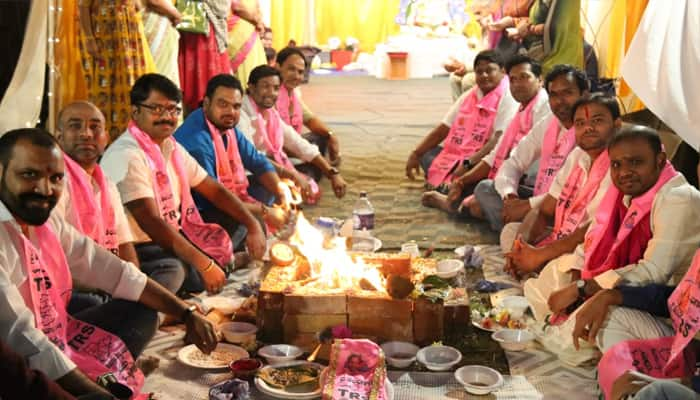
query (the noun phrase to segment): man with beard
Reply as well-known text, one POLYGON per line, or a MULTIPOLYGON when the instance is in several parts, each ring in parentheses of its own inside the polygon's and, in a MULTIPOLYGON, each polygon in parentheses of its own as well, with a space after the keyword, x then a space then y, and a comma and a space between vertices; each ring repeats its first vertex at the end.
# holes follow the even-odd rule
MULTIPOLYGON (((431 191, 423 194, 423 205, 439 208, 448 212, 457 211, 461 214, 483 219, 482 206, 475 197, 468 194, 473 192, 475 186, 485 179, 494 177, 502 164, 508 157, 511 151, 520 141, 524 137, 539 126, 546 125, 552 116, 549 107, 547 93, 542 87, 540 76, 541 72, 541 67, 539 63, 525 56, 516 56, 506 64, 506 72, 510 81, 510 90, 514 99, 520 103, 520 108, 491 152, 472 168, 454 179, 447 195, 435 191, 431 191)), ((485 207, 492 206, 485 203, 485 207)))
MULTIPOLYGON (((518 104, 511 95, 509 88, 509 81, 503 68, 505 64, 499 54, 491 50, 479 52, 474 61, 474 68, 476 79, 476 86, 461 96, 452 106, 441 123, 426 136, 410 154, 405 167, 406 176, 413 181, 420 166, 425 173, 428 187, 446 193, 454 179, 478 164, 495 146, 500 136, 505 130, 517 111, 518 104)), ((467 195, 472 193, 466 190, 462 194, 467 195)))
POLYGON ((254 68, 250 75, 248 85, 248 94, 244 96, 241 117, 239 126, 243 132, 255 145, 259 150, 267 154, 277 169, 280 176, 289 176, 294 177, 294 181, 301 187, 304 200, 312 203, 318 200, 319 192, 315 181, 323 174, 329 179, 336 197, 341 198, 345 195, 346 183, 337 168, 331 166, 319 151, 317 146, 310 143, 300 135, 293 128, 283 121, 275 107, 280 90, 281 80, 279 71, 266 65, 262 65, 254 68), (291 160, 290 156, 301 160, 304 164, 296 164, 291 160), (307 171, 307 175, 300 172, 307 171))
POLYGON ((530 210, 539 207, 557 173, 575 145, 572 105, 582 96, 588 93, 588 80, 583 72, 570 65, 558 65, 545 78, 544 86, 548 93, 550 109, 556 118, 550 118, 546 123, 533 127, 532 132, 524 137, 511 152, 509 157, 503 164, 494 178, 481 181, 474 190, 475 197, 482 207, 482 212, 494 231, 502 231, 504 224, 521 221, 530 210))
POLYGON ((306 64, 303 54, 298 48, 288 47, 281 50, 277 56, 277 67, 281 74, 282 83, 276 104, 276 108, 284 122, 293 127, 300 135, 304 126, 311 131, 302 135, 310 142, 317 145, 321 153, 327 156, 328 162, 332 165, 338 167, 340 163, 340 150, 338 138, 307 106, 302 100, 300 86, 303 81, 306 64))
MULTIPOLYGON (((174 137, 207 172, 211 176, 238 196, 244 203, 250 212, 267 223, 278 228, 287 221, 288 213, 284 207, 270 207, 275 197, 280 204, 285 202, 284 194, 280 187, 280 180, 273 166, 262 153, 258 152, 235 126, 239 122, 242 102, 242 87, 237 78, 227 74, 220 74, 209 80, 202 107, 193 111, 175 133, 174 137), (250 186, 246 171, 252 171, 254 184, 250 186)), ((245 232, 244 227, 221 211, 196 192, 193 197, 204 220, 217 223, 224 227, 232 237, 234 248, 240 243, 245 232)))
POLYGON ((205 318, 162 286, 147 277, 132 264, 124 261, 76 230, 62 218, 50 215, 63 190, 64 164, 63 155, 55 139, 47 132, 40 129, 20 129, 5 133, 0 139, 0 222, 0 242, 2 246, 0 253, 0 339, 27 360, 30 367, 41 371, 73 395, 107 391, 95 383, 95 378, 112 372, 117 380, 137 394, 143 383, 143 376, 133 363, 155 332, 158 311, 185 319, 190 338, 203 352, 210 352, 217 344, 214 328, 205 318), (65 306, 73 280, 110 293, 114 300, 72 317, 66 314, 65 306))
POLYGON ((218 293, 225 282, 223 267, 232 263, 233 247, 228 233, 218 225, 203 222, 191 196, 190 190, 197 192, 229 216, 244 225, 248 231, 246 243, 250 256, 257 259, 261 258, 265 248, 265 236, 259 223, 238 198, 213 178, 172 138, 180 112, 181 92, 169 79, 159 74, 145 74, 136 81, 131 91, 132 119, 127 130, 107 149, 101 162, 102 169, 117 185, 137 244, 136 249, 142 261, 167 259, 187 265, 187 274, 182 290, 189 292, 198 292, 205 289, 211 293, 218 293))

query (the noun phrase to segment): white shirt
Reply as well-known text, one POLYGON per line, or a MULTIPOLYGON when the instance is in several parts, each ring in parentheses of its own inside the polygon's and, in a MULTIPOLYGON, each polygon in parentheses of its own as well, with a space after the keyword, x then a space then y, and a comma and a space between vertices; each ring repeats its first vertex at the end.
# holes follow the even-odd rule
MULTIPOLYGON (((117 242, 120 245, 127 243, 133 242, 133 237, 128 223, 117 187, 106 175, 105 177, 106 183, 108 187, 110 202, 113 208, 114 213, 117 242)), ((77 220, 76 210, 78 206, 72 203, 70 190, 68 188, 68 180, 70 175, 66 174, 66 179, 60 199, 53 211, 53 213, 65 219, 70 223, 77 220)), ((101 194, 100 187, 91 175, 90 180, 92 184, 93 191, 98 207, 101 205, 99 201, 101 194)), ((87 178, 87 172, 81 169, 81 171, 87 178)))
MULTIPOLYGON (((44 335, 42 331, 36 328, 34 314, 25 304, 19 289, 26 279, 25 271, 20 253, 5 226, 0 225, 0 317, 0 337, 15 351, 25 358, 30 368, 42 371, 52 380, 58 379, 76 367, 74 363, 44 335)), ((133 264, 123 261, 107 250, 99 246, 92 240, 79 232, 64 220, 53 213, 49 221, 61 244, 73 278, 77 282, 110 293, 113 297, 137 302, 145 287, 148 278, 133 264)), ((9 222, 19 229, 13 217, 3 203, 0 202, 0 222, 9 222)), ((36 244, 36 239, 30 227, 30 240, 36 244)))
MULTIPOLYGON (((283 130, 284 140, 283 149, 286 153, 288 157, 295 157, 300 159, 305 162, 309 162, 320 154, 317 146, 309 142, 305 139, 292 127, 280 119, 280 124, 283 130)), ((255 125, 257 122, 257 114, 251 102, 253 101, 250 97, 246 95, 243 100, 242 110, 238 125, 239 130, 255 145, 257 149, 265 153, 266 149, 262 139, 256 133, 255 125)), ((263 120, 263 124, 266 125, 267 121, 263 120)))
MULTIPOLYGON (((549 105, 547 92, 542 88, 540 88, 538 96, 532 110, 532 125, 531 129, 521 140, 532 132, 534 128, 544 121, 550 119, 552 115, 549 105)), ((497 144, 489 154, 485 156, 482 160, 486 162, 489 166, 493 166, 496 155, 497 152, 505 135, 506 127, 500 137, 497 144)), ((511 155, 517 145, 517 142, 511 150, 511 155)), ((509 126, 515 117, 515 114, 509 123, 509 126)), ((518 109, 518 112, 520 110, 521 104, 518 109)))
MULTIPOLYGON (((510 194, 517 194, 520 180, 523 175, 540 159, 542 147, 546 132, 552 118, 557 118, 551 113, 546 117, 533 124, 531 131, 515 146, 511 152, 510 157, 503 163, 494 179, 494 185, 496 190, 503 199, 510 194)), ((540 195, 531 197, 529 200, 531 208, 538 208, 544 199, 545 193, 540 195)), ((557 139, 567 132, 567 128, 560 124, 560 129, 558 133, 557 139)))
MULTIPOLYGON (((653 201, 650 216, 650 225, 652 236, 642 257, 638 262, 614 270, 610 270, 594 278, 602 288, 612 288, 619 284, 642 286, 653 284, 675 284, 688 268, 700 242, 700 193, 688 183, 682 175, 678 175, 660 188, 653 201)), ((576 260, 573 269, 583 269, 585 258, 583 244, 579 244, 575 251, 576 260)), ((630 196, 624 196, 623 201, 627 207, 630 203, 630 196)), ((593 223, 589 229, 593 229, 593 223)))
MULTIPOLYGON (((131 134, 127 131, 109 146, 104 154, 100 163, 105 175, 115 182, 123 204, 136 200, 146 198, 156 199, 152 168, 145 154, 131 134)), ((161 150, 166 162, 167 172, 172 191, 175 209, 177 213, 176 219, 179 219, 180 207, 180 187, 179 180, 174 167, 171 156, 175 148, 180 152, 186 177, 190 188, 198 186, 208 175, 206 171, 189 154, 180 144, 174 141, 166 140, 161 146, 161 150)), ((141 229, 138 223, 127 209, 126 213, 135 243, 151 242, 150 237, 141 229)))
MULTIPOLYGON (((492 130, 492 133, 500 131, 504 133, 508 125, 518 110, 519 104, 512 96, 508 88, 504 93, 499 102, 492 130)), ((479 101, 484 97, 483 93, 478 86, 474 86, 472 89, 465 92, 453 103, 443 119, 442 123, 449 127, 452 125, 465 99, 471 94, 472 90, 476 90, 477 98, 479 101)))

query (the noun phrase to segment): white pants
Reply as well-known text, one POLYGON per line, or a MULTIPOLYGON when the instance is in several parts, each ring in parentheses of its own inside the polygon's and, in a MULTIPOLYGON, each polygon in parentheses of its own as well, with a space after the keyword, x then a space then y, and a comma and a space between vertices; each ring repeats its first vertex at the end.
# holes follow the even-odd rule
POLYGON ((576 259, 574 253, 568 253, 548 262, 537 277, 528 279, 523 285, 524 295, 527 299, 529 303, 536 320, 542 322, 547 315, 551 313, 548 304, 548 300, 551 294, 571 283, 571 267, 576 259))
POLYGON ((642 339, 650 339, 674 335, 674 330, 664 319, 655 317, 648 313, 643 311, 621 307, 611 307, 606 320, 598 333, 596 340, 598 346, 603 353, 613 346, 625 340, 642 339))
POLYGON ((475 74, 472 72, 468 72, 463 76, 458 76, 451 72, 449 77, 450 85, 453 102, 458 100, 463 93, 467 91, 474 86, 475 82, 475 74))
POLYGON ((500 246, 504 254, 510 251, 516 237, 521 224, 521 222, 513 222, 505 225, 502 230, 500 236, 500 246))

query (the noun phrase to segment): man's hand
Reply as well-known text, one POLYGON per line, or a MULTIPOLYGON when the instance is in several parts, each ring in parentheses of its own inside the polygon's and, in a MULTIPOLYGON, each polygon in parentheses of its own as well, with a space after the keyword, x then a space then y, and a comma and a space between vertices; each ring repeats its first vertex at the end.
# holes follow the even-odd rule
POLYGON ((302 198, 305 200, 312 195, 311 191, 311 187, 309 181, 307 177, 297 171, 292 171, 292 178, 295 183, 299 188, 301 192, 302 198))
POLYGON ((556 314, 562 314, 570 305, 575 303, 578 298, 578 289, 575 282, 568 285, 563 288, 556 291, 551 294, 548 300, 548 305, 551 311, 556 314))
POLYGON ((459 178, 454 180, 453 180, 449 187, 449 190, 447 196, 447 200, 451 207, 462 199, 462 194, 464 187, 459 178))
POLYGON ((203 281, 205 287, 208 293, 213 294, 219 293, 225 283, 225 274, 222 267, 212 260, 210 265, 199 271, 203 281))
POLYGON ((210 321, 205 318, 198 312, 192 312, 186 319, 186 337, 204 353, 207 354, 211 353, 216 347, 218 342, 216 337, 216 333, 214 327, 210 321))
POLYGON ((602 290, 596 293, 582 305, 576 315, 574 328, 572 333, 573 343, 576 349, 579 350, 579 339, 585 340, 594 345, 598 331, 607 317, 610 306, 621 303, 618 291, 614 290, 602 290))
POLYGON ((330 164, 335 167, 338 167, 341 163, 340 146, 339 141, 336 135, 330 135, 328 141, 328 156, 330 164))
POLYGON ((289 216, 289 207, 285 208, 281 206, 269 207, 262 205, 266 210, 264 221, 277 229, 283 226, 287 223, 289 216))
POLYGON ((415 151, 410 154, 408 159, 406 163, 405 172, 407 177, 412 180, 415 180, 415 175, 420 175, 420 164, 419 157, 415 151))
POLYGON ((253 227, 248 227, 248 233, 246 237, 246 243, 247 251, 251 258, 255 260, 261 260, 266 250, 266 246, 267 246, 265 234, 264 234, 262 229, 257 222, 253 227))
POLYGON ((330 177, 331 185, 336 197, 340 198, 344 197, 346 190, 347 185, 345 181, 340 174, 335 174, 330 177))
POLYGON ((502 215, 503 220, 504 224, 515 222, 522 221, 527 214, 531 209, 529 200, 525 199, 519 199, 516 195, 510 194, 504 201, 502 215))
POLYGON ((644 382, 639 379, 633 375, 628 371, 616 379, 612 386, 611 395, 611 400, 620 400, 628 396, 636 393, 650 382, 644 382))
POLYGON ((546 261, 542 255, 542 250, 524 242, 519 235, 514 241, 512 249, 506 256, 510 260, 512 270, 519 275, 525 275, 533 272, 537 272, 546 261))

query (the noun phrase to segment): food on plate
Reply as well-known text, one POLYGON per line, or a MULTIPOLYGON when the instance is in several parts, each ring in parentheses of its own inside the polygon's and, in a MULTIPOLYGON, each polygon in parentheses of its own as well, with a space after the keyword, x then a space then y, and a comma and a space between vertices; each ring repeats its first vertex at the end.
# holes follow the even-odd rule
POLYGON ((241 354, 237 352, 229 350, 225 348, 218 347, 209 354, 203 354, 200 350, 195 348, 188 356, 188 361, 199 366, 212 368, 219 367, 227 367, 231 362, 241 358, 241 354))
POLYGON ((294 386, 305 384, 314 384, 318 385, 318 381, 320 373, 320 370, 310 365, 299 364, 301 365, 296 365, 277 367, 271 367, 263 369, 258 373, 258 377, 271 386, 278 388, 285 389, 294 386))
POLYGON ((272 245, 270 249, 270 257, 272 261, 275 265, 283 266, 287 266, 293 263, 295 258, 295 254, 293 249, 288 245, 284 243, 279 242, 272 245))
POLYGON ((491 330, 503 328, 516 329, 525 329, 526 327, 524 320, 513 318, 507 310, 499 309, 492 309, 484 312, 473 310, 472 315, 473 320, 482 328, 487 330, 491 330))

